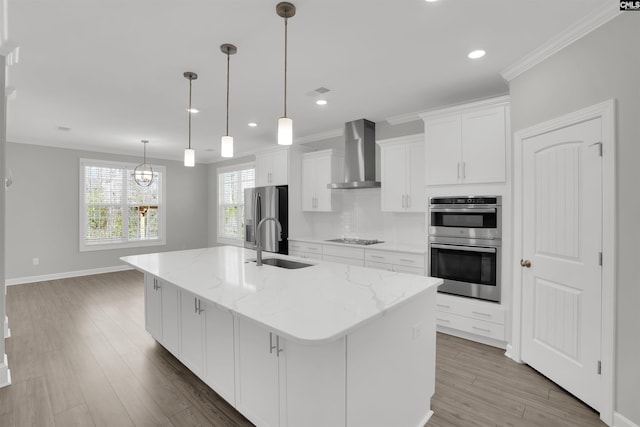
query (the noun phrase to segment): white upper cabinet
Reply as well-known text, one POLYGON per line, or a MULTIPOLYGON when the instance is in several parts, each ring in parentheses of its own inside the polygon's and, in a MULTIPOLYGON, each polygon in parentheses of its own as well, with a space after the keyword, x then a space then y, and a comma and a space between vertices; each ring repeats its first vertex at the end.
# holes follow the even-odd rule
POLYGON ((425 212, 424 175, 424 138, 421 134, 411 136, 378 141, 381 149, 381 179, 382 183, 381 194, 381 210, 388 212, 425 212))
POLYGON ((506 178, 506 147, 508 130, 508 104, 504 97, 494 100, 454 107, 438 112, 429 113, 421 116, 425 122, 426 156, 426 185, 466 184, 504 182, 506 178))
POLYGON ((276 149, 276 150, 264 152, 256 154, 256 186, 287 185, 288 183, 289 153, 288 149, 276 149))
POLYGON ((328 184, 341 180, 343 157, 334 150, 323 150, 315 152, 302 154, 302 193, 301 202, 303 211, 331 211, 335 209, 335 204, 332 200, 332 190, 328 188, 328 184))

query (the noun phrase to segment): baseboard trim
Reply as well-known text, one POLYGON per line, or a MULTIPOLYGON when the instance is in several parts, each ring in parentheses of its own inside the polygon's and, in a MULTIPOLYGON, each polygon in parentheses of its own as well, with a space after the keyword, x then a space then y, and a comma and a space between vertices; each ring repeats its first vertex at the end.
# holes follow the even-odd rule
POLYGON ((4 353, 3 363, 0 364, 0 388, 7 386, 11 384, 11 376, 8 363, 7 355, 5 354, 4 353))
POLYGON ((416 427, 422 427, 426 425, 426 424, 434 414, 433 410, 429 410, 422 420, 420 422, 416 427))
POLYGON ((118 266, 107 267, 92 269, 82 270, 67 272, 47 274, 48 275, 30 276, 8 279, 5 282, 6 286, 54 280, 75 277, 93 275, 130 270, 134 269, 128 265, 120 265, 118 266))
POLYGON ((518 363, 522 364, 524 362, 514 355, 512 345, 508 344, 507 343, 505 354, 505 356, 518 363))
POLYGON ((613 427, 640 427, 638 424, 636 424, 624 416, 617 412, 615 412, 614 415, 614 422, 613 427))

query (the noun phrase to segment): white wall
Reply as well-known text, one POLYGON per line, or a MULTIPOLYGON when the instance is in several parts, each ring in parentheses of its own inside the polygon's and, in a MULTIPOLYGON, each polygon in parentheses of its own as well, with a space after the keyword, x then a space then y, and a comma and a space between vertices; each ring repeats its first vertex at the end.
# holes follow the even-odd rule
POLYGON ((638 223, 640 212, 638 184, 640 180, 640 85, 640 56, 637 49, 637 42, 640 38, 640 13, 626 12, 516 78, 510 83, 512 128, 513 132, 612 98, 617 101, 617 156, 616 161, 617 209, 617 306, 616 385, 615 410, 640 426, 640 358, 640 338, 638 331, 640 320, 640 230, 638 223))
POLYGON ((194 168, 186 168, 179 162, 148 158, 148 163, 166 166, 167 244, 162 246, 79 252, 79 158, 125 161, 135 163, 140 162, 141 158, 23 144, 7 143, 6 163, 13 173, 13 183, 6 195, 6 276, 8 280, 36 276, 61 274, 78 271, 105 268, 123 265, 119 257, 133 254, 177 250, 207 246, 207 165, 198 165, 194 168), (39 265, 33 266, 33 257, 39 258, 39 265))

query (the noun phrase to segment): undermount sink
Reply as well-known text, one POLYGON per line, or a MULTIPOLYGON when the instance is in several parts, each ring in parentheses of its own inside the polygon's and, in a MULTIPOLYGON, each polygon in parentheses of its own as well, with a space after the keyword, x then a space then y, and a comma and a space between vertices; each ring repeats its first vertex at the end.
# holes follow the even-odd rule
MULTIPOLYGON (((287 269, 297 269, 311 266, 314 264, 309 264, 278 258, 267 258, 262 260, 262 263, 268 265, 279 267, 287 269)), ((256 262, 256 260, 252 260, 252 262, 256 262)))

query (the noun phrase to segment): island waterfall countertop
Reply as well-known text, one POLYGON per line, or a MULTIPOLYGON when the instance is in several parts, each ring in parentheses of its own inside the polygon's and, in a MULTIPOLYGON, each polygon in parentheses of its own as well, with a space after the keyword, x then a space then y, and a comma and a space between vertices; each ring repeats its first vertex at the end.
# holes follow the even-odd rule
MULTIPOLYGON (((232 246, 216 247, 122 257, 121 260, 139 270, 167 281, 203 299, 263 325, 283 337, 305 344, 318 344, 332 341, 344 336, 360 326, 382 315, 387 311, 442 283, 441 279, 319 261, 313 262, 313 266, 297 269, 287 269, 269 265, 255 266, 255 251, 232 246)), ((293 259, 297 258, 264 252, 262 257, 293 259)))

